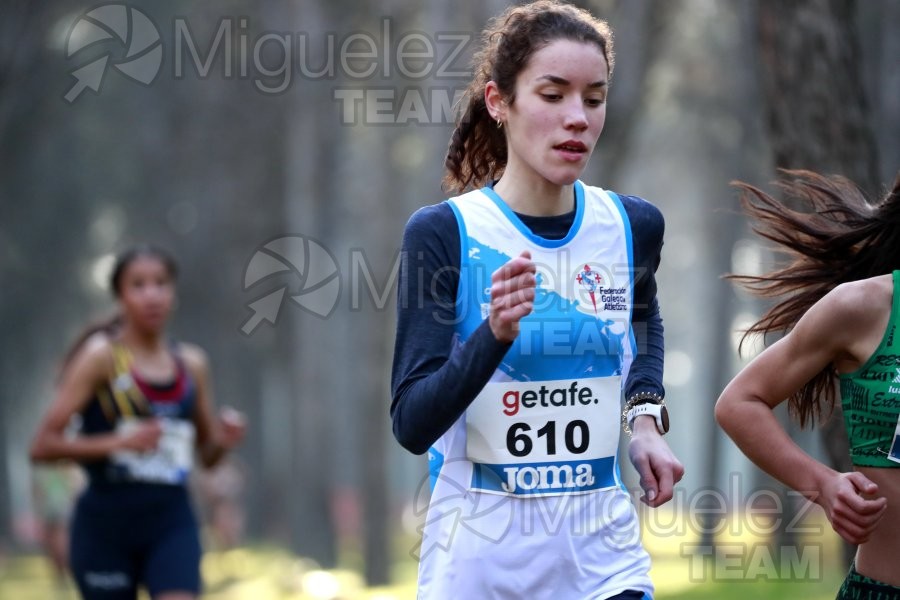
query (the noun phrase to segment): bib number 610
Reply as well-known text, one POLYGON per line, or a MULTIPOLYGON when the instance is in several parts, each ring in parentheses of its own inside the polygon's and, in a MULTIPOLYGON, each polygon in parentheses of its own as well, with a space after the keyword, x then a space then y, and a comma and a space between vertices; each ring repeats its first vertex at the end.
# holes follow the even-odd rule
MULTIPOLYGON (((533 449, 534 442, 529 434, 533 430, 529 424, 520 422, 512 424, 507 432, 506 441, 507 449, 512 456, 519 457, 527 456, 533 449)), ((582 420, 574 420, 567 424, 564 431, 564 445, 570 454, 582 454, 588 449, 590 439, 589 428, 586 422, 582 420)), ((557 454, 556 441, 556 421, 548 421, 544 426, 536 430, 537 438, 546 438, 547 455, 553 455, 557 454)))

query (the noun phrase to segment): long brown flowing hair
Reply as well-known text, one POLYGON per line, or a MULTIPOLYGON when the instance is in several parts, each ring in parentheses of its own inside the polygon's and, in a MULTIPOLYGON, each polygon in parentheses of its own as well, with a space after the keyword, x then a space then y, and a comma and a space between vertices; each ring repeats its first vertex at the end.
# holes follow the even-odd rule
POLYGON ((481 186, 502 174, 507 162, 507 149, 505 135, 492 119, 485 104, 485 87, 493 79, 504 99, 511 105, 515 99, 515 85, 518 74, 525 68, 533 54, 554 41, 562 39, 597 45, 603 53, 608 65, 608 77, 612 75, 614 60, 612 32, 607 23, 592 16, 589 12, 571 5, 551 0, 541 0, 522 6, 513 6, 491 20, 482 35, 482 47, 473 57, 474 75, 460 102, 461 108, 450 142, 445 162, 444 188, 453 192, 461 192, 470 187, 481 186))
MULTIPOLYGON (((787 333, 811 306, 840 284, 885 274, 900 269, 900 170, 891 189, 879 203, 869 203, 859 188, 846 178, 838 176, 824 176, 805 170, 782 170, 785 179, 776 184, 786 200, 780 201, 756 187, 742 182, 732 182, 740 191, 740 201, 745 212, 754 222, 753 231, 776 244, 776 249, 789 257, 787 264, 764 275, 728 275, 761 298, 782 298, 743 334, 742 343, 752 334, 787 333)), ((834 407, 836 370, 830 364, 788 399, 789 411, 803 426, 831 412, 834 407)))

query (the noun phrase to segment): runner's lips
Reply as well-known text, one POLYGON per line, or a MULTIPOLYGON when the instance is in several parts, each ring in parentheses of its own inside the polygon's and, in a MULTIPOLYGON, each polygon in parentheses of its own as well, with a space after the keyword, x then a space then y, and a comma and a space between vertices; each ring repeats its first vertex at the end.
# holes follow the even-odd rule
POLYGON ((163 310, 147 310, 142 315, 145 321, 153 322, 164 321, 167 317, 167 312, 163 310))
POLYGON ((587 152, 587 147, 584 143, 579 141, 570 140, 556 145, 555 144, 554 149, 566 151, 571 152, 587 152))

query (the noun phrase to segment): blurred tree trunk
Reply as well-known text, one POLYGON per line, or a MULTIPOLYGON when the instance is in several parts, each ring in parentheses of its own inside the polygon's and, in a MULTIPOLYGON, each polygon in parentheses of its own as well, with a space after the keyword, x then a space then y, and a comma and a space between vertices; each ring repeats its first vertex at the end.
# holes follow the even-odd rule
MULTIPOLYGON (((879 191, 878 162, 875 142, 869 121, 869 108, 861 78, 862 68, 856 24, 856 0, 798 0, 788 3, 777 0, 760 0, 758 19, 762 69, 762 80, 766 101, 768 128, 777 168, 808 169, 823 173, 846 175, 870 195, 879 191)), ((842 413, 838 404, 833 414, 821 429, 822 441, 834 468, 843 471, 852 470, 842 413)))
MULTIPOLYGON (((281 498, 275 509, 288 518, 287 531, 291 550, 298 555, 313 559, 324 568, 334 568, 337 563, 337 542, 333 512, 333 483, 337 449, 334 433, 334 408, 341 365, 328 358, 334 341, 333 322, 301 310, 286 295, 281 310, 285 313, 278 322, 280 354, 275 360, 279 373, 271 391, 286 390, 288 407, 278 407, 272 415, 289 415, 290 426, 280 427, 281 431, 289 430, 289 438, 279 447, 290 453, 288 473, 282 473, 283 481, 266 482, 270 488, 281 487, 281 498)), ((285 101, 277 104, 280 116, 280 131, 270 130, 274 144, 281 144, 281 154, 273 168, 282 181, 270 189, 281 189, 279 234, 301 237, 314 245, 328 239, 334 227, 335 196, 329 185, 332 167, 324 150, 333 141, 330 120, 321 118, 332 110, 324 87, 297 75, 294 87, 283 99, 266 98, 266 102, 285 101)), ((266 1, 260 9, 266 27, 271 30, 314 33, 327 31, 321 2, 293 3, 266 1)), ((308 65, 324 64, 322 44, 312 43, 308 49, 308 65)), ((296 284, 288 288, 288 294, 298 292, 296 284)), ((323 266, 310 264, 306 273, 323 266)))
POLYGON ((900 137, 900 93, 900 71, 897 67, 897 58, 900 54, 900 38, 897 34, 897 25, 900 21, 900 2, 893 1, 869 2, 859 3, 857 22, 861 40, 861 51, 865 62, 862 75, 871 105, 871 116, 880 162, 879 172, 883 183, 889 187, 900 166, 900 146, 897 142, 900 137))
MULTIPOLYGON (((356 400, 356 411, 361 418, 357 422, 360 444, 361 490, 363 538, 364 573, 368 585, 383 585, 389 582, 391 562, 390 543, 390 526, 388 498, 387 443, 391 435, 385 399, 390 388, 390 333, 393 322, 385 312, 394 308, 390 302, 387 306, 363 307, 362 311, 351 315, 352 319, 361 321, 356 328, 357 352, 356 360, 361 367, 359 377, 353 379, 355 390, 350 397, 356 400)), ((365 255, 377 282, 387 282, 397 240, 387 232, 393 222, 395 213, 391 205, 401 192, 397 188, 405 183, 402 178, 392 177, 391 152, 378 152, 374 147, 370 155, 374 157, 371 175, 366 177, 367 183, 377 195, 377 199, 367 205, 366 212, 361 215, 367 226, 363 234, 357 231, 357 239, 364 241, 365 255)), ((378 143, 390 146, 395 143, 397 127, 379 138, 378 143)), ((376 294, 384 287, 385 297, 392 298, 389 292, 394 288, 380 285, 374 290, 376 294)))
POLYGON ((7 0, 0 9, 0 139, 4 139, 13 122, 36 109, 36 103, 22 101, 23 97, 29 96, 38 84, 34 69, 45 50, 45 43, 40 34, 46 30, 45 24, 53 8, 52 4, 30 2, 26 0, 7 0))
MULTIPOLYGON (((376 586, 389 583, 392 560, 391 543, 393 531, 389 499, 388 444, 392 437, 388 412, 391 362, 391 345, 393 341, 395 280, 391 278, 399 243, 397 215, 404 213, 402 200, 412 182, 395 174, 416 158, 397 151, 403 137, 416 135, 407 127, 398 124, 379 127, 344 124, 341 130, 349 144, 351 137, 356 148, 350 157, 355 172, 361 174, 342 183, 340 196, 350 199, 368 199, 346 207, 353 215, 340 235, 344 247, 351 255, 347 277, 350 312, 342 322, 345 339, 353 339, 351 361, 357 365, 356 376, 345 381, 344 394, 351 400, 357 451, 359 496, 361 505, 363 571, 367 585, 376 586), (371 275, 374 286, 369 283, 363 270, 371 275), (352 223, 365 223, 366 227, 348 226, 352 223)), ((376 19, 365 25, 379 28, 389 13, 392 20, 392 44, 417 23, 419 8, 403 2, 390 2, 380 6, 384 13, 374 12, 376 19)), ((379 80, 375 86, 391 86, 400 101, 404 90, 425 89, 423 82, 404 80, 394 68, 390 77, 379 80)), ((428 10, 447 10, 435 3, 428 10)))
MULTIPOLYGON (((752 180, 758 175, 760 161, 753 158, 761 155, 764 145, 757 120, 757 109, 761 95, 758 83, 748 69, 734 69, 730 65, 751 63, 756 50, 748 17, 753 7, 741 4, 719 5, 718 10, 727 12, 727 19, 717 18, 715 30, 710 32, 706 54, 718 64, 717 77, 721 87, 730 91, 709 98, 708 113, 714 115, 717 108, 723 108, 738 125, 736 147, 744 149, 741 160, 729 162, 725 157, 730 153, 727 145, 721 143, 720 133, 714 123, 707 132, 713 149, 710 160, 720 162, 720 171, 736 179, 752 180)), ((713 289, 711 320, 715 351, 711 354, 709 367, 706 372, 710 406, 704 413, 710 418, 704 441, 704 480, 710 484, 720 480, 723 433, 712 417, 715 400, 730 380, 733 351, 734 323, 738 305, 734 286, 720 277, 713 289)), ((711 206, 704 213, 710 238, 709 247, 728 250, 714 253, 711 260, 713 272, 718 277, 733 270, 733 248, 744 232, 746 225, 733 198, 726 202, 710 193, 711 206)), ((716 545, 715 532, 720 531, 722 516, 713 509, 703 515, 705 522, 701 532, 700 546, 706 549, 716 545)))
MULTIPOLYGON (((14 269, 15 255, 12 237, 13 231, 7 229, 11 224, 10 206, 15 196, 6 176, 0 180, 0 274, 4 282, 3 301, 0 305, 0 319, 3 343, 0 349, 4 358, 2 366, 2 381, 7 382, 0 394, 0 554, 4 553, 12 539, 12 512, 11 483, 9 468, 9 451, 11 422, 7 414, 7 407, 15 401, 9 383, 14 372, 10 357, 15 356, 13 346, 20 340, 13 335, 16 331, 12 324, 20 321, 21 315, 17 315, 18 288, 11 277, 14 269)), ((0 19, 0 176, 7 169, 13 158, 15 150, 7 133, 23 103, 16 94, 15 86, 20 84, 29 63, 28 57, 40 51, 40 40, 34 35, 26 35, 26 24, 34 21, 37 13, 42 10, 37 3, 20 0, 6 3, 0 11, 3 15, 0 19)))
MULTIPOLYGON (((0 531, 0 556, 5 552, 12 538, 12 516, 10 490, 10 481, 8 465, 8 447, 7 424, 9 420, 6 414, 6 398, 0 397, 0 484, 0 531)), ((10 380, 4 377, 4 381, 10 380)))
MULTIPOLYGON (((596 0, 592 2, 578 2, 599 18, 608 21, 614 32, 615 63, 608 100, 608 115, 600 141, 595 148, 593 163, 599 165, 600 181, 611 189, 617 189, 619 177, 626 162, 633 157, 633 147, 638 120, 642 118, 644 102, 648 94, 648 70, 659 60, 660 52, 665 50, 664 42, 665 32, 679 11, 683 10, 681 2, 656 2, 652 0, 596 0)), ((586 174, 586 179, 593 177, 586 174)))
POLYGON ((861 76, 863 72, 856 21, 856 0, 798 0, 787 3, 776 0, 759 0, 759 27, 763 85, 766 97, 769 131, 777 168, 799 168, 846 175, 870 195, 880 190, 877 151, 870 123, 870 112, 861 76))
MULTIPOLYGON (((312 558, 325 568, 333 568, 337 562, 336 536, 332 507, 334 459, 336 451, 333 419, 337 380, 346 365, 329 358, 328 352, 335 340, 332 322, 298 310, 290 310, 284 322, 290 328, 289 379, 293 405, 292 471, 290 481, 291 548, 298 554, 312 558)), ((322 115, 330 113, 332 107, 325 86, 300 78, 294 92, 303 99, 286 111, 284 169, 284 229, 291 234, 303 235, 319 241, 330 239, 334 226, 335 195, 329 185, 334 167, 323 148, 329 145, 332 136, 331 125, 322 115)), ((269 17, 283 16, 276 27, 291 31, 326 32, 321 3, 310 2, 288 6, 277 3, 270 5, 269 17)), ((322 64, 321 46, 311 45, 309 64, 322 64)))
MULTIPOLYGON (((293 311, 291 320, 286 322, 291 329, 290 360, 290 389, 293 396, 293 470, 290 482, 291 514, 291 546, 296 553, 315 559, 322 567, 333 568, 337 557, 331 502, 334 447, 332 412, 333 408, 336 365, 323 364, 322 348, 333 333, 327 322, 315 316, 293 311)), ((317 165, 315 157, 317 141, 325 138, 318 129, 316 109, 295 112, 289 120, 289 136, 287 161, 292 171, 287 188, 286 230, 319 237, 324 228, 316 205, 330 196, 314 184, 317 165)))
MULTIPOLYGON (((47 200, 65 197, 58 192, 71 190, 47 177, 47 164, 37 165, 29 154, 43 141, 44 158, 56 155, 45 139, 50 131, 57 133, 56 120, 64 110, 58 94, 50 86, 67 83, 51 46, 50 31, 65 8, 61 2, 35 3, 24 0, 11 0, 0 5, 0 279, 3 283, 0 295, 0 381, 4 382, 0 390, 0 554, 8 542, 14 544, 13 509, 28 492, 27 446, 31 437, 35 413, 45 408, 49 399, 41 396, 56 373, 47 368, 49 363, 55 366, 70 332, 60 329, 66 313, 82 307, 77 296, 77 275, 73 266, 82 255, 84 201, 69 196, 65 214, 66 227, 59 227, 59 213, 47 206, 47 200), (72 259, 63 265, 53 259, 57 254, 72 259), (47 359, 47 348, 54 354, 52 360, 47 359), (53 237, 39 234, 53 230, 53 237)), ((78 172, 71 162, 63 165, 54 162, 57 172, 78 172)))

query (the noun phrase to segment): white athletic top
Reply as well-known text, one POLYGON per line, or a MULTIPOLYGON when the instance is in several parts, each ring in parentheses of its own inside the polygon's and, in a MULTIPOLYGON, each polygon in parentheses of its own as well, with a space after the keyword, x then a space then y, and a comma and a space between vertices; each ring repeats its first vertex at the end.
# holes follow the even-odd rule
POLYGON ((652 595, 649 557, 642 547, 636 513, 619 475, 617 453, 620 431, 621 390, 636 349, 631 324, 633 276, 630 223, 617 195, 576 182, 576 217, 567 237, 554 241, 535 236, 490 187, 448 200, 460 227, 461 259, 456 311, 457 343, 463 344, 489 313, 491 274, 527 248, 538 268, 534 312, 520 321, 520 333, 489 382, 464 413, 429 451, 432 492, 420 550, 419 599, 457 598, 602 599, 632 588, 652 595))

